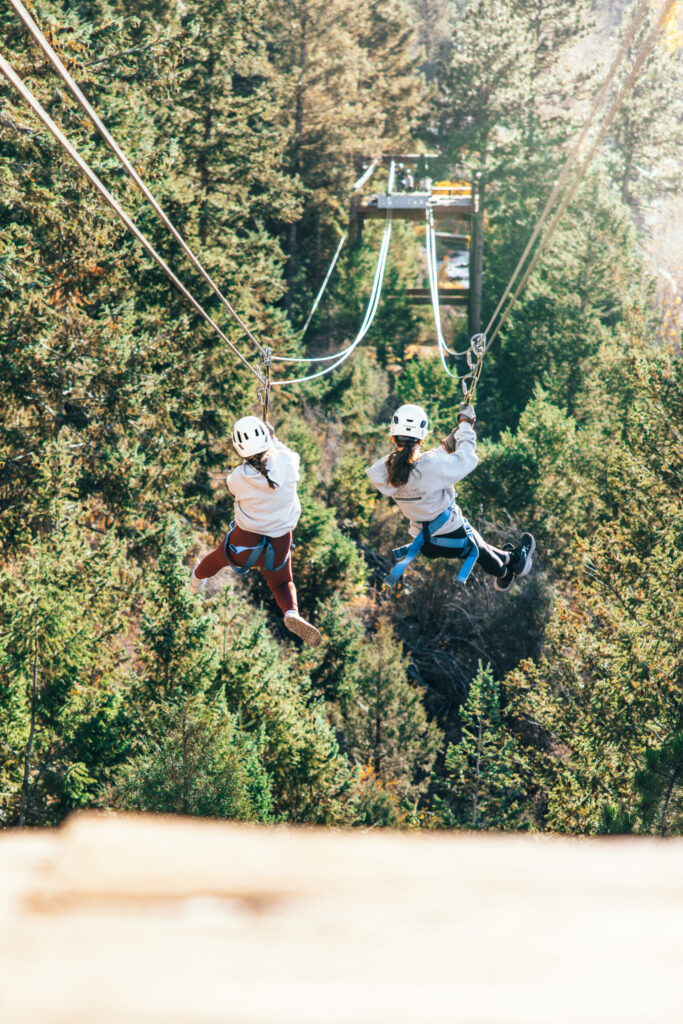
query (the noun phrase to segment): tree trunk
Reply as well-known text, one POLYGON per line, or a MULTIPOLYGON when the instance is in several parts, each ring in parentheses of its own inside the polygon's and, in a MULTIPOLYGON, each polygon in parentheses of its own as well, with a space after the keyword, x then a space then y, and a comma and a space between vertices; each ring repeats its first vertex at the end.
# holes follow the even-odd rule
POLYGON ((469 331, 470 337, 481 332, 481 311, 483 268, 484 195, 484 185, 482 180, 479 176, 473 183, 475 206, 475 213, 472 219, 471 264, 469 305, 469 331))
POLYGON ((380 656, 378 665, 376 694, 375 717, 374 769, 377 777, 381 777, 382 760, 381 755, 382 725, 382 701, 383 675, 382 653, 380 650, 380 656))
POLYGON ((187 704, 183 710, 182 721, 182 811, 185 816, 189 813, 189 790, 190 786, 189 779, 188 753, 187 746, 187 704))
POLYGON ((203 248, 207 243, 209 224, 209 202, 210 188, 209 149, 213 124, 213 110, 211 100, 211 88, 213 81, 215 57, 210 51, 206 65, 206 79, 208 86, 208 94, 205 105, 204 116, 203 146, 200 152, 199 162, 200 185, 202 198, 201 203, 199 225, 199 232, 200 242, 203 248))
POLYGON ((668 816, 671 799, 674 789, 681 775, 680 770, 675 770, 672 775, 668 789, 662 814, 660 833, 661 837, 666 837, 668 824, 668 816))
POLYGON ((478 723, 477 751, 475 767, 475 786, 473 796, 473 813, 472 826, 476 829, 478 822, 478 804, 479 790, 480 768, 482 737, 482 720, 480 715, 478 723))
MULTIPOLYGON (((299 76, 296 90, 292 169, 295 174, 299 171, 299 147, 303 129, 304 109, 303 105, 304 85, 303 80, 307 57, 307 16, 304 11, 301 23, 301 34, 299 58, 299 76)), ((286 274, 287 285, 286 302, 286 308, 289 314, 293 306, 294 283, 298 267, 298 254, 299 222, 291 222, 289 229, 289 250, 286 274)))
POLYGON ((22 786, 19 822, 19 829, 24 827, 29 807, 29 794, 32 747, 34 742, 37 706, 38 656, 38 645, 37 612, 36 614, 34 641, 34 654, 32 670, 31 695, 30 730, 25 752, 23 781, 22 786))

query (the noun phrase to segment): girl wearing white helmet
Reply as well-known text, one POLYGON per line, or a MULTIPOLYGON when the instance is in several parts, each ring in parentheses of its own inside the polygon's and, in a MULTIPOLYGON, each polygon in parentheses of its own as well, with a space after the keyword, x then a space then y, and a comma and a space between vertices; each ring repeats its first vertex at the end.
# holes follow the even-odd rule
POLYGON ((262 573, 284 617, 286 627, 310 646, 318 646, 321 638, 317 628, 299 615, 296 590, 293 582, 290 554, 292 534, 302 512, 297 492, 299 476, 299 457, 276 438, 272 428, 256 417, 248 416, 238 420, 233 427, 232 443, 242 462, 227 478, 227 485, 235 499, 235 518, 224 541, 195 567, 192 574, 193 589, 201 590, 208 579, 226 565, 241 574, 256 566, 262 573))
POLYGON ((427 414, 420 406, 403 404, 393 415, 390 428, 395 450, 367 469, 367 475, 380 492, 393 498, 410 523, 409 532, 414 539, 412 544, 396 550, 393 554, 400 560, 385 582, 394 584, 418 552, 429 558, 464 558, 465 562, 458 578, 464 582, 476 560, 486 572, 495 577, 494 588, 507 591, 515 576, 524 576, 530 571, 535 542, 531 534, 523 533, 519 546, 507 544, 501 549, 490 546, 464 518, 456 502, 454 484, 467 475, 477 466, 476 435, 473 427, 476 417, 472 406, 462 404, 460 408, 457 426, 439 448, 422 452, 422 444, 429 430, 427 414))

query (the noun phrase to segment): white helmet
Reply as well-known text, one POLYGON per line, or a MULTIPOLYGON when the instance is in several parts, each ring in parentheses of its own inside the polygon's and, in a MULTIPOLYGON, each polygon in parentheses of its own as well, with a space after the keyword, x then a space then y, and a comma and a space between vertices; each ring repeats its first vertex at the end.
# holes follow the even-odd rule
POLYGON ((390 427, 390 435, 394 437, 399 436, 415 438, 421 441, 425 438, 429 430, 427 413, 418 405, 407 404, 399 407, 393 415, 390 427))
POLYGON ((238 454, 243 458, 249 458, 265 451, 271 446, 271 437, 265 423, 255 416, 246 416, 238 420, 234 425, 232 435, 232 442, 238 454))

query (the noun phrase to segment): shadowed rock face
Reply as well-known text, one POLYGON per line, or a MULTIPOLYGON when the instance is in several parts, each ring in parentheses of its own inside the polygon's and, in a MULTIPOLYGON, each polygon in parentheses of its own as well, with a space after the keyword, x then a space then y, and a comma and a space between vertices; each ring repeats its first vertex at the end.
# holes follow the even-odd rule
POLYGON ((454 1021, 464 1024, 574 1024, 578 1021, 663 1022, 683 1020, 680 966, 683 961, 683 843, 613 838, 587 841, 461 833, 422 835, 257 827, 167 819, 81 815, 56 832, 8 833, 0 840, 0 1016, 3 1021, 84 1024, 235 1021, 244 1024, 390 1024, 454 1021))

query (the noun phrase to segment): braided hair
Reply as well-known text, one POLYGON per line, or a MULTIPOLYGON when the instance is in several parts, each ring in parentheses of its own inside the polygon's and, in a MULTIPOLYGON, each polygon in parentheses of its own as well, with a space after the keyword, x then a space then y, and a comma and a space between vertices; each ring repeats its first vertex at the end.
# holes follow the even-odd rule
POLYGON ((252 466, 260 472, 266 479, 270 488, 274 489, 278 486, 268 475, 266 464, 268 451, 252 456, 244 461, 252 466))
POLYGON ((395 436, 396 450, 388 456, 386 460, 388 481, 391 486, 396 487, 404 486, 408 481, 417 459, 421 442, 415 437, 395 436))

